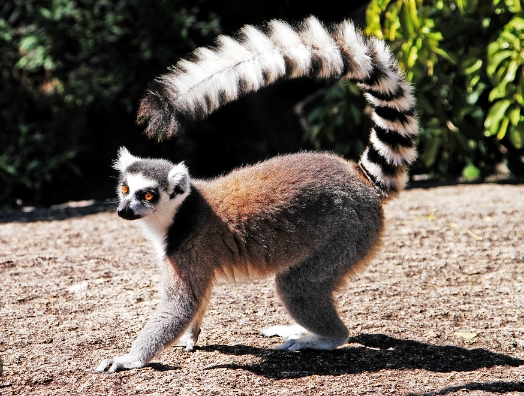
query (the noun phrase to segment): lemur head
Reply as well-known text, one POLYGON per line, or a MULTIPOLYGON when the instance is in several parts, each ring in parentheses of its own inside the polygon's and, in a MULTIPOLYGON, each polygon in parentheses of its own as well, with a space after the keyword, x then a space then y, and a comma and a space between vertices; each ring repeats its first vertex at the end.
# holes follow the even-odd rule
POLYGON ((164 219, 171 220, 177 208, 190 192, 190 179, 187 167, 183 163, 174 164, 166 160, 142 158, 133 156, 126 148, 122 147, 118 153, 118 157, 113 167, 120 172, 118 191, 120 202, 117 212, 120 217, 129 220, 141 219, 153 215, 159 215, 159 220, 164 219))

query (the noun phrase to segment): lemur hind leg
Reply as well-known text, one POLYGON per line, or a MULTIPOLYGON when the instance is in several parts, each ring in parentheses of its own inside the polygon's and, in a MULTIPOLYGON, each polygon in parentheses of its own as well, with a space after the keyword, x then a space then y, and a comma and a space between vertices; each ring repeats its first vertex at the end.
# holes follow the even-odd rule
MULTIPOLYGON (((323 277, 319 274, 315 275, 307 269, 309 263, 305 263, 296 268, 292 268, 276 276, 277 291, 282 302, 289 313, 299 325, 309 332, 305 334, 295 327, 299 331, 296 335, 284 334, 287 341, 277 349, 295 351, 305 349, 332 350, 346 343, 349 335, 348 330, 339 317, 333 301, 333 291, 338 280, 332 276, 323 277)), ((289 327, 286 331, 294 327, 289 327)))
POLYGON ((197 313, 194 318, 189 327, 182 336, 176 343, 175 346, 184 347, 187 352, 193 352, 199 337, 204 316, 209 304, 211 298, 212 292, 212 288, 209 288, 205 297, 202 301, 201 305, 197 313))

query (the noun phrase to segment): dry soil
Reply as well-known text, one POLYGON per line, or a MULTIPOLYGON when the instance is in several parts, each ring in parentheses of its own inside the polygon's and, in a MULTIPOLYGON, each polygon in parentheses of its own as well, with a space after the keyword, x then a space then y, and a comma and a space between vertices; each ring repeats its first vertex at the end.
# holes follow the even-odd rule
POLYGON ((348 344, 333 352, 302 351, 293 353, 274 351, 280 339, 260 337, 259 330, 270 325, 292 323, 275 296, 272 279, 217 285, 196 351, 190 354, 177 347, 167 349, 145 368, 109 374, 95 374, 93 370, 102 359, 126 352, 157 303, 157 276, 152 248, 133 224, 120 219, 105 205, 4 214, 0 219, 0 358, 4 366, 0 379, 0 395, 366 395, 457 395, 518 394, 524 391, 524 220, 524 185, 481 184, 409 189, 386 207, 387 227, 382 253, 335 297, 352 336, 348 344))

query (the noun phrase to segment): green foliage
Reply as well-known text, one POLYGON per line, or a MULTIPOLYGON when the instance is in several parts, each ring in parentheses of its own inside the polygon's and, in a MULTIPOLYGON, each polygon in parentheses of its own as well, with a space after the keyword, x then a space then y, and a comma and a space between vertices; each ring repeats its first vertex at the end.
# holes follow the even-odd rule
POLYGON ((488 45, 488 56, 487 73, 494 86, 489 95, 489 100, 493 103, 485 120, 486 136, 496 135, 497 139, 502 140, 508 132, 512 143, 516 148, 521 149, 524 145, 524 18, 515 15, 506 25, 496 40, 488 45))
POLYGON ((85 141, 92 137, 95 120, 94 114, 124 115, 134 120, 135 107, 149 82, 182 54, 189 52, 203 40, 220 32, 218 18, 214 15, 199 17, 197 8, 186 7, 184 2, 133 0, 13 0, 0 3, 0 122, 0 207, 11 204, 19 196, 38 204, 44 184, 62 177, 73 177, 79 172, 73 161, 84 149, 85 141))
POLYGON ((354 158, 358 157, 365 147, 371 125, 370 119, 366 115, 366 102, 359 90, 354 84, 340 84, 334 85, 322 93, 322 104, 318 104, 318 98, 314 97, 311 105, 306 107, 307 118, 305 138, 313 143, 317 149, 332 150, 354 158))
MULTIPOLYGON (((519 166, 511 167, 516 162, 522 164, 524 133, 524 66, 524 30, 520 0, 436 0, 423 2, 419 0, 372 0, 368 7, 366 33, 386 40, 396 55, 409 80, 415 84, 420 113, 421 133, 419 147, 420 157, 411 172, 428 174, 433 177, 463 177, 470 179, 491 174, 498 163, 506 161, 514 173, 519 173, 519 166)), ((340 102, 327 101, 316 109, 309 128, 317 130, 314 139, 319 141, 337 125, 338 109, 358 109, 362 107, 360 99, 356 101, 353 94, 341 98, 340 102), (324 120, 326 125, 320 125, 319 120, 324 120)), ((341 152, 353 156, 351 152, 341 152)), ((357 123, 358 128, 365 126, 357 123)))

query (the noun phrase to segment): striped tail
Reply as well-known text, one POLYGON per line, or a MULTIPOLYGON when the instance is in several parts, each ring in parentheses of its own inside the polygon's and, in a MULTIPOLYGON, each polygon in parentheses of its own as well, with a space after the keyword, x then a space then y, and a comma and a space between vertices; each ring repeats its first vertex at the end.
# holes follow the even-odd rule
POLYGON ((358 84, 372 108, 373 128, 370 135, 370 141, 359 162, 361 169, 386 197, 402 190, 406 186, 408 166, 417 158, 416 146, 418 134, 415 99, 411 88, 386 44, 375 38, 366 38, 349 20, 326 29, 315 17, 310 17, 295 27, 278 20, 271 20, 263 30, 249 25, 244 26, 234 38, 222 35, 218 37, 215 47, 203 47, 195 50, 190 59, 182 60, 167 74, 160 77, 153 82, 140 104, 137 122, 146 124, 146 135, 160 139, 172 137, 191 123, 204 118, 222 106, 250 92, 254 92, 279 80, 303 77, 347 79, 358 84))

